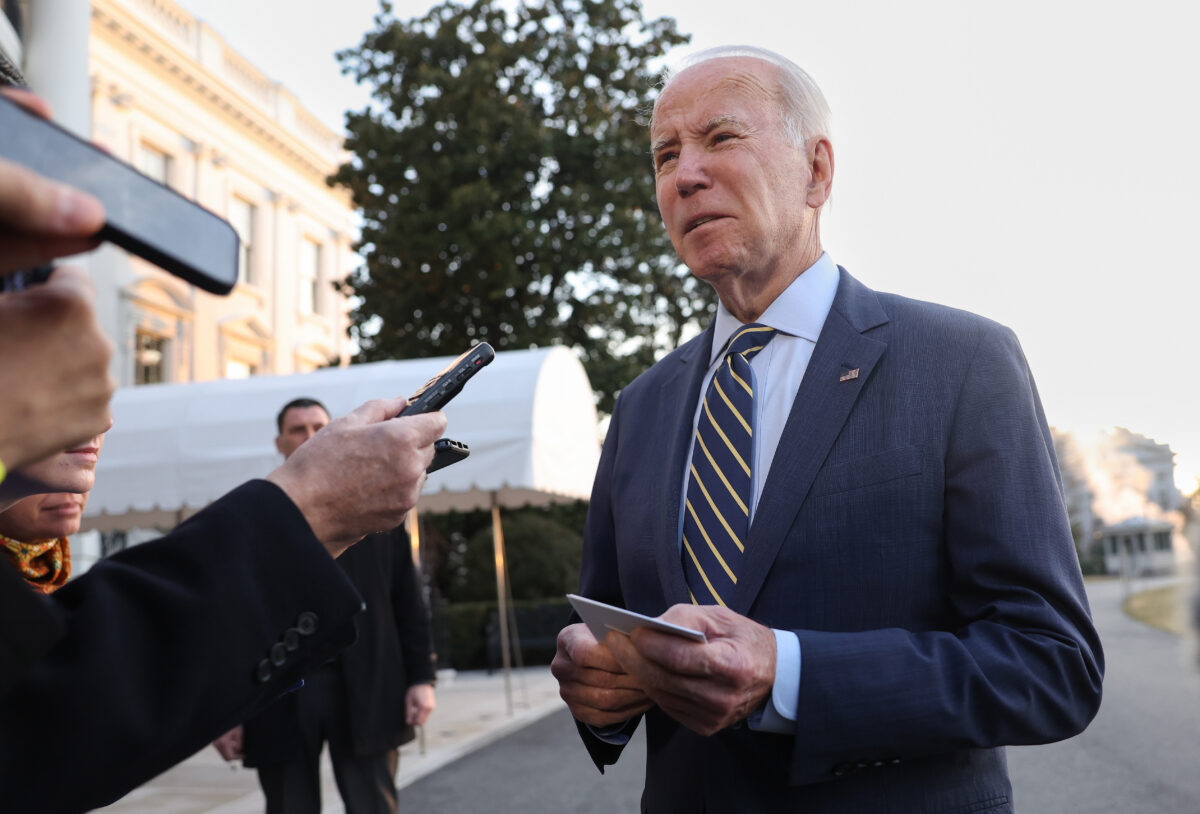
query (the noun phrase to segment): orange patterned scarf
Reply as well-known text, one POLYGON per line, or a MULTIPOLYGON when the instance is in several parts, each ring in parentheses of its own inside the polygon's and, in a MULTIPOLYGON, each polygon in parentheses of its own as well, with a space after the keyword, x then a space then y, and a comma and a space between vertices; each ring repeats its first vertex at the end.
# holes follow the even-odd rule
POLYGON ((71 561, 69 541, 67 537, 48 539, 25 543, 0 534, 1 552, 7 555, 26 581, 34 588, 44 593, 51 593, 64 585, 70 575, 71 561))

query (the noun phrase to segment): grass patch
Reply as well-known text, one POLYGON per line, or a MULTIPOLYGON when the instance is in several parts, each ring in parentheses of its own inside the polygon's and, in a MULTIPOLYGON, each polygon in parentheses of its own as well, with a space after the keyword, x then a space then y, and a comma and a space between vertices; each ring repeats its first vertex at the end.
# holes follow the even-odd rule
POLYGON ((1186 611, 1191 597, 1189 584, 1178 584, 1140 592, 1133 595, 1124 601, 1123 609, 1126 614, 1139 621, 1165 631, 1181 635, 1186 631, 1186 611))

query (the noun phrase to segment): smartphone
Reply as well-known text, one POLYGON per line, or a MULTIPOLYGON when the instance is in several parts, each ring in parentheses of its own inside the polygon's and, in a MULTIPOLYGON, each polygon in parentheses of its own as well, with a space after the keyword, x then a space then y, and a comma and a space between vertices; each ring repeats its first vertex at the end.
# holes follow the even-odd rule
POLYGON ((474 346, 455 359, 442 370, 430 379, 409 398, 407 406, 401 411, 400 415, 412 415, 440 410, 456 395, 461 391, 466 381, 495 358, 495 352, 488 343, 484 342, 474 346))
POLYGON ((427 470, 427 474, 432 473, 440 469, 462 460, 469 456, 470 450, 467 444, 447 438, 441 438, 434 443, 435 455, 427 470))
POLYGON ((227 295, 237 280, 239 238, 231 225, 213 213, 57 125, 31 113, 7 98, 0 97, 0 157, 98 197, 106 209, 106 223, 97 237, 113 243, 208 292, 227 295))

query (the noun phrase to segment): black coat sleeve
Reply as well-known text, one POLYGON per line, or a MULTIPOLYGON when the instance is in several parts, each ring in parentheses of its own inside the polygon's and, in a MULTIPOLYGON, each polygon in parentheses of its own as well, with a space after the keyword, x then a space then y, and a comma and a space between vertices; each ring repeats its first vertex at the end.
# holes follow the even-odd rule
POLYGON ((64 634, 0 700, 0 781, 5 807, 15 811, 72 812, 103 806, 187 757, 294 686, 306 668, 325 661, 354 640, 353 618, 363 607, 357 591, 315 537, 295 505, 279 488, 265 481, 251 481, 227 495, 160 540, 135 547, 103 561, 53 595, 54 614, 64 621, 64 634), (63 765, 71 767, 69 782, 56 774, 63 765))

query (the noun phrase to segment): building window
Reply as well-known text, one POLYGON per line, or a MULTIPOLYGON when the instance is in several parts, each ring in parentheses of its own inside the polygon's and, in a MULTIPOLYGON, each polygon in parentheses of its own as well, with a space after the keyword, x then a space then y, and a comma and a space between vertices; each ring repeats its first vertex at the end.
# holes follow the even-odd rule
POLYGON ((239 238, 238 277, 239 282, 246 283, 254 283, 253 263, 254 255, 256 206, 236 196, 231 199, 229 207, 229 219, 239 238))
POLYGON ((168 339, 139 330, 136 334, 134 358, 135 367, 134 378, 134 384, 139 385, 159 383, 166 381, 166 354, 168 346, 168 339))
POLYGON ((321 246, 308 239, 302 239, 300 246, 298 264, 298 311, 303 314, 316 314, 320 305, 318 293, 321 261, 321 246))
POLYGON ((140 144, 137 155, 137 167, 142 173, 164 185, 168 185, 171 160, 169 155, 147 144, 140 144))
POLYGON ((238 359, 228 359, 225 365, 225 379, 247 379, 257 374, 257 366, 251 363, 238 359))

